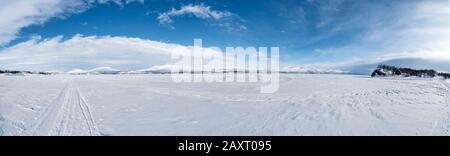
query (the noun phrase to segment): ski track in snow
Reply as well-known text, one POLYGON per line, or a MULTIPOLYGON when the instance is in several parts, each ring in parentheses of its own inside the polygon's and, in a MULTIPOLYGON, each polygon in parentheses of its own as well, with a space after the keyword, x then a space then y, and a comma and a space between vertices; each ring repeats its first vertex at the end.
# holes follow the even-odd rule
POLYGON ((99 135, 95 121, 95 119, 92 114, 91 108, 77 87, 73 85, 72 79, 68 80, 66 85, 59 94, 57 98, 42 111, 37 119, 34 123, 31 129, 25 131, 25 135, 35 135, 42 136, 46 135, 57 136, 85 135, 94 136, 99 135))

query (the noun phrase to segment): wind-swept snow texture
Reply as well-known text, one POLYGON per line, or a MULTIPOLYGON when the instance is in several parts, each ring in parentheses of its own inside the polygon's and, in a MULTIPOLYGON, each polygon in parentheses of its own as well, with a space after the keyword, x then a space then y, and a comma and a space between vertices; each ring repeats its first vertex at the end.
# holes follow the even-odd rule
POLYGON ((368 76, 330 75, 281 74, 279 92, 272 94, 259 94, 261 84, 255 83, 173 83, 169 75, 148 74, 150 75, 56 75, 48 76, 30 75, 18 77, 8 76, 0 76, 0 135, 449 135, 450 125, 449 90, 447 81, 438 79, 369 78, 368 76))

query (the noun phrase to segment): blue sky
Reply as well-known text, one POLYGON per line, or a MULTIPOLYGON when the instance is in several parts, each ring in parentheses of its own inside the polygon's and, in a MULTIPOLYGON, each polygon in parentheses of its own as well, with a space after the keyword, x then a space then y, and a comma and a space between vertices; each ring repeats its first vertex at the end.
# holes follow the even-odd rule
MULTIPOLYGON (((298 51, 302 51, 306 52, 318 47, 322 47, 320 42, 314 43, 305 43, 311 38, 321 35, 325 30, 319 30, 313 26, 319 22, 318 16, 313 15, 310 17, 311 23, 306 23, 303 18, 302 12, 297 10, 303 6, 308 9, 317 9, 315 6, 303 1, 293 1, 288 3, 275 1, 263 1, 259 2, 253 1, 224 1, 221 3, 208 3, 208 1, 184 1, 180 2, 166 1, 150 1, 143 4, 137 3, 133 3, 123 6, 119 6, 115 4, 103 5, 99 5, 85 12, 62 19, 60 18, 54 18, 42 25, 32 26, 23 29, 17 42, 29 39, 32 35, 38 35, 44 38, 49 38, 61 35, 68 37, 78 34, 88 35, 105 35, 135 37, 146 39, 190 45, 192 44, 194 38, 203 38, 205 46, 217 46, 221 47, 230 46, 279 46, 283 48, 283 52, 290 53, 294 53, 298 51), (170 25, 166 24, 161 24, 157 19, 160 13, 166 12, 172 8, 180 9, 183 6, 188 4, 209 6, 213 9, 219 11, 226 11, 236 14, 225 21, 209 19, 200 19, 188 14, 180 17, 173 17, 173 21, 170 25), (230 24, 230 26, 219 26, 222 24, 230 24)), ((347 40, 345 35, 339 36, 332 36, 328 39, 335 40, 326 46, 330 46, 338 45, 340 41, 347 40)), ((321 42, 326 42, 325 39, 321 42)))
MULTIPOLYGON (((32 41, 32 46, 43 46, 47 40, 58 38, 57 43, 63 43, 80 34, 85 37, 93 36, 98 37, 122 37, 121 39, 137 38, 141 41, 154 41, 188 46, 193 44, 193 38, 202 38, 204 46, 213 46, 222 47, 231 46, 280 47, 282 63, 289 65, 314 64, 335 62, 375 60, 381 57, 397 57, 414 56, 421 57, 429 53, 438 54, 449 51, 449 46, 441 42, 449 41, 445 34, 449 34, 449 2, 444 0, 376 0, 224 0, 215 1, 135 0, 84 0, 62 1, 55 0, 31 1, 27 4, 10 0, 4 0, 0 3, 6 3, 0 10, 0 26, 9 27, 0 33, 0 42, 2 46, 0 53, 0 60, 6 60, 4 64, 11 64, 15 61, 7 58, 19 58, 18 52, 13 53, 21 44, 32 41), (16 15, 12 10, 25 13, 16 15)), ((39 64, 47 63, 41 60, 39 64)))

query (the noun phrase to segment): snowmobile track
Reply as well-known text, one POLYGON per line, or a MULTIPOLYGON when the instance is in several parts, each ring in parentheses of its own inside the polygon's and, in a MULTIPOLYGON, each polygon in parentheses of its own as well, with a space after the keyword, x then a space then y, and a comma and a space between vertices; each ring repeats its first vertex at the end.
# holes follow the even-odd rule
POLYGON ((74 135, 88 135, 92 136, 99 135, 95 121, 95 119, 92 113, 90 106, 85 99, 79 89, 73 86, 72 80, 68 80, 67 84, 61 91, 55 100, 50 104, 46 106, 35 121, 32 127, 25 131, 25 135, 55 135, 59 136, 74 135))

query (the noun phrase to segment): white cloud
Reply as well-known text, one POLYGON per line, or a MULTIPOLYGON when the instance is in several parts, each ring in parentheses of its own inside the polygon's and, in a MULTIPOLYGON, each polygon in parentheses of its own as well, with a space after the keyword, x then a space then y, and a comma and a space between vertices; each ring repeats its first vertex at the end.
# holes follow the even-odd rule
MULTIPOLYGON (((0 69, 31 70, 55 70, 66 71, 77 68, 88 69, 106 66, 124 70, 129 69, 140 69, 147 68, 158 65, 169 65, 174 63, 174 60, 171 60, 171 53, 184 56, 188 55, 190 51, 193 47, 141 39, 139 38, 118 37, 104 36, 85 36, 77 35, 64 41, 62 36, 43 40, 37 37, 25 42, 0 50, 0 69)), ((204 48, 204 58, 210 58, 216 55, 220 55, 223 53, 208 48, 204 48)))
POLYGON ((90 8, 97 2, 101 4, 114 3, 122 6, 129 3, 136 1, 143 3, 143 0, 2 0, 0 3, 0 45, 6 44, 17 37, 18 34, 22 28, 32 25, 40 24, 44 23, 50 19, 56 17, 63 17, 68 15, 82 12, 90 8))
MULTIPOLYGON (((46 39, 36 36, 27 41, 6 47, 0 48, 0 68, 5 69, 28 70, 58 70, 65 71, 77 68, 88 69, 103 66, 108 66, 119 69, 134 69, 147 68, 159 65, 166 66, 174 65, 170 57, 172 53, 177 53, 183 55, 188 54, 190 46, 185 46, 154 41, 137 38, 102 36, 85 36, 77 35, 71 38, 67 39, 62 36, 46 39)), ((52 18, 63 18, 74 14, 83 12, 97 4, 115 4, 122 6, 135 1, 144 3, 144 0, 42 0, 14 1, 0 1, 0 45, 5 44, 16 38, 22 28, 32 25, 42 24, 52 18)), ((204 5, 185 7, 179 14, 190 12, 201 18, 206 18, 221 19, 231 15, 229 12, 221 12, 212 10, 204 5)), ((205 48, 205 57, 217 56, 222 53, 211 49, 205 48)), ((220 61, 212 60, 212 64, 218 63, 220 66, 220 61)), ((170 16, 174 16, 173 12, 170 16)))
POLYGON ((424 1, 419 3, 410 5, 401 13, 399 17, 395 18, 395 21, 384 22, 377 25, 373 26, 367 35, 365 41, 370 42, 379 43, 387 48, 386 50, 399 52, 410 51, 414 52, 423 51, 435 51, 437 52, 448 51, 450 55, 450 30, 450 2, 446 1, 424 1))
MULTIPOLYGON (((435 1, 419 0, 421 1, 403 1, 399 2, 395 1, 382 2, 375 4, 358 3, 350 7, 343 5, 339 8, 332 4, 332 14, 326 11, 322 11, 325 17, 322 18, 328 25, 333 30, 321 37, 329 37, 325 35, 336 33, 350 33, 354 38, 349 42, 340 46, 330 47, 330 56, 333 61, 362 60, 385 60, 399 58, 414 58, 437 59, 450 59, 450 2, 437 0, 435 1), (351 14, 344 14, 342 15, 335 12, 351 12, 351 14), (353 14, 360 10, 365 10, 360 14, 353 14), (330 23, 329 19, 333 19, 330 23)), ((346 0, 337 0, 336 2, 344 3, 346 0)))
POLYGON ((169 11, 164 13, 161 13, 158 17, 159 22, 162 24, 168 24, 173 23, 173 20, 170 18, 176 16, 189 15, 189 14, 202 19, 207 19, 211 18, 215 20, 219 20, 234 15, 230 12, 226 11, 222 11, 212 10, 210 6, 206 6, 203 4, 199 5, 195 5, 189 4, 190 5, 185 5, 178 9, 173 8, 169 11))

